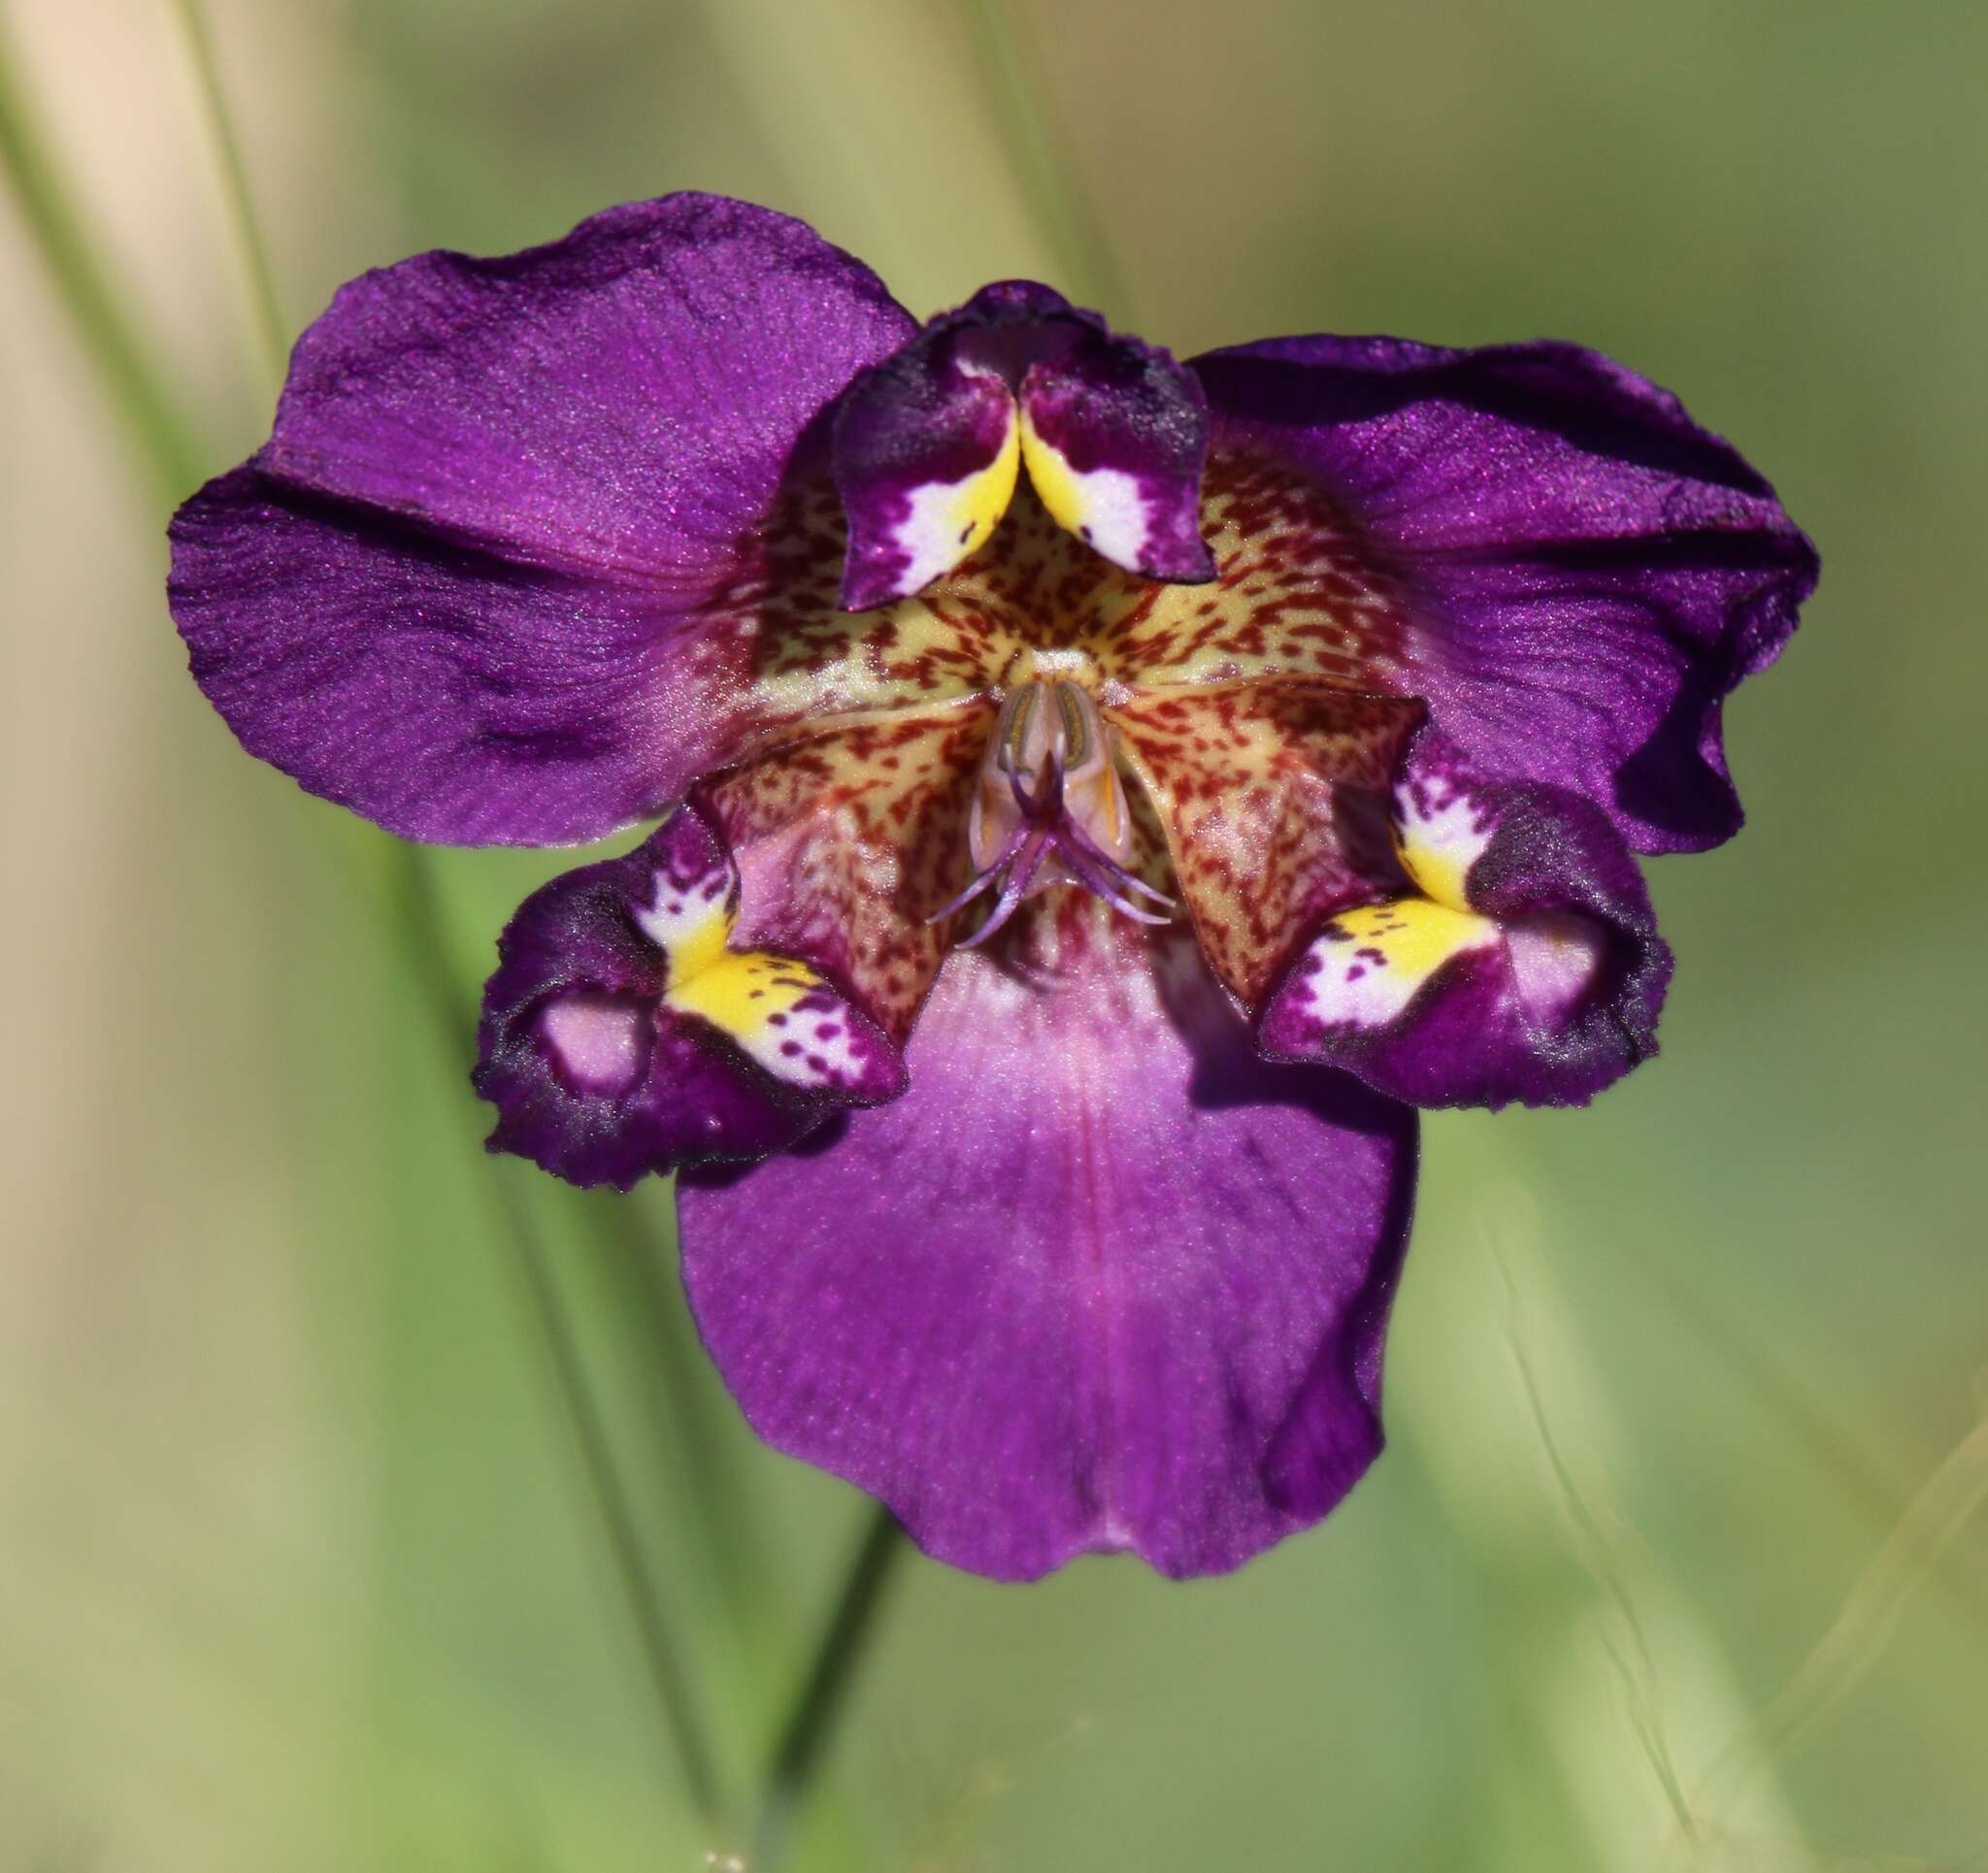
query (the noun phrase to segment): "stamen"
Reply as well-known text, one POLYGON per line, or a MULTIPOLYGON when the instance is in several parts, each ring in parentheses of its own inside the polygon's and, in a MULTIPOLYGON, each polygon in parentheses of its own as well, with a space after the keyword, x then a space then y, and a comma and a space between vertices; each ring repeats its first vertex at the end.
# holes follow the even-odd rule
POLYGON ((1016 685, 1005 702, 969 820, 969 841, 976 869, 966 887, 926 920, 936 924, 992 890, 996 895, 987 918, 959 947, 976 948, 1001 931, 1027 898, 1057 883, 1077 883, 1133 921, 1151 926, 1168 924, 1175 900, 1130 871, 1131 818, 1109 745, 1109 733, 1084 690, 1065 680, 1032 680, 1016 685), (1043 862, 1054 857, 1058 868, 1045 875, 1043 862))

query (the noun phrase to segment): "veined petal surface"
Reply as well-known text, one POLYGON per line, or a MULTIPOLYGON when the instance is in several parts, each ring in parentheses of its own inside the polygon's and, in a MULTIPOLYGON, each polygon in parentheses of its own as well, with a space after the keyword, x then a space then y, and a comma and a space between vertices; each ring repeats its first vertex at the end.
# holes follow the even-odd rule
POLYGON ((498 260, 431 253, 351 282, 299 343, 272 442, 248 464, 208 485, 176 517, 170 597, 201 685, 248 748, 320 793, 406 836, 462 843, 557 843, 598 837, 668 804, 693 777, 796 715, 925 696, 948 674, 914 646, 925 613, 807 635, 815 612, 833 613, 843 537, 833 499, 807 500, 808 462, 826 484, 822 414, 857 370, 893 350, 915 326, 867 270, 790 218, 713 198, 683 195, 596 215, 559 243, 498 260))
POLYGON ((1175 1576, 1226 1570, 1332 1508, 1378 1452, 1381 1339, 1408 1226, 1414 1153, 1413 1113, 1336 1073, 1265 1064, 1184 937, 1137 936, 1077 893, 1060 892, 1020 913, 1014 955, 951 957, 911 1041, 910 1095, 744 1174, 691 1173, 679 1182, 685 1278, 705 1341, 756 1430, 778 1447, 837 1472, 884 1499, 928 1553, 1000 1579, 1033 1578, 1088 1550, 1131 1549, 1175 1576))
POLYGON ((1400 754, 1422 716, 1418 703, 1289 680, 1138 692, 1106 712, 1144 785, 1171 845, 1173 871, 1208 962, 1224 984, 1254 1009, 1300 941, 1329 910, 1366 898, 1393 870, 1386 822, 1388 797, 1400 754))
POLYGON ((704 796, 737 852, 746 886, 740 942, 808 958, 844 983, 883 1030, 901 1046, 943 961, 949 931, 932 916, 954 893, 967 863, 967 808, 996 713, 990 706, 971 702, 935 710, 896 712, 808 737, 711 781, 704 796))
MULTIPOLYGON (((1726 693, 1778 655, 1816 578, 1817 557, 1764 480, 1730 445, 1694 423, 1674 397, 1600 354, 1553 342, 1453 351, 1391 339, 1277 340, 1207 354, 1194 362, 1215 415, 1214 454, 1275 469, 1328 502, 1394 615, 1366 655, 1368 685, 1426 697, 1435 722, 1483 772, 1573 787, 1603 806, 1637 851, 1701 850, 1735 832, 1741 816, 1722 752, 1719 712, 1726 693)), ((1317 555, 1316 597, 1327 600, 1344 569, 1317 555)))

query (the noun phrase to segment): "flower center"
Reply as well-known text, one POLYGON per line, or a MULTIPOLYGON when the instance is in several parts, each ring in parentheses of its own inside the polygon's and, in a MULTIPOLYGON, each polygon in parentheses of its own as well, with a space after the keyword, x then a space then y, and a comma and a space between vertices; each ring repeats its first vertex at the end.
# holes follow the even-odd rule
POLYGON ((1146 924, 1164 924, 1173 901, 1132 873, 1133 821, 1111 748, 1110 732, 1086 690, 1068 680, 1030 678, 1011 687, 1005 701, 969 806, 968 837, 974 874, 964 890, 933 915, 936 923, 987 892, 996 894, 987 919, 960 947, 976 947, 997 933, 1025 900, 1058 884, 1080 884, 1125 916, 1146 924))

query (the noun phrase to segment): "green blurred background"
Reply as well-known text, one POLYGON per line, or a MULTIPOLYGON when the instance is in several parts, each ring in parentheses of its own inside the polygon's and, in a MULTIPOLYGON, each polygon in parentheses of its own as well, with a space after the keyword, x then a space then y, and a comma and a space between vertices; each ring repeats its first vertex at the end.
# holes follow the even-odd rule
MULTIPOLYGON (((495 252, 549 238, 601 205, 696 185, 802 214, 928 312, 1001 275, 1044 276, 1178 351, 1290 330, 1385 331, 1462 345, 1551 333, 1601 345, 1672 387, 1767 471, 1824 550, 1824 586, 1786 660, 1728 712, 1749 828, 1720 853, 1651 868, 1678 966, 1661 1059, 1585 1114, 1438 1116, 1390 1358, 1391 1452, 1335 1519, 1229 1579, 1179 1587, 1097 1560, 1024 1591, 909 1563, 857 1683, 795 1864, 868 1869, 1426 1869, 1446 1873, 1988 1865, 1988 1293, 1980 1220, 1983 867, 1962 833, 1981 820, 1988 9, 1847 0, 1448 3, 779 0, 212 0, 212 37, 291 332, 350 274, 436 244, 495 252)), ((163 1873, 698 1868, 744 1838, 686 1800, 526 1270, 548 1271, 626 1483, 631 1536, 678 1627, 729 1787, 761 1759, 866 1512, 852 1492, 754 1446, 686 1339, 661 1192, 617 1210, 482 1159, 461 1040, 377 886, 388 855, 239 751, 187 680, 160 593, 169 490, 107 395, 101 346, 13 196, 0 205, 10 998, 0 1300, 0 1869, 163 1873), (543 1260, 523 1263, 494 1198, 536 1232, 543 1260)), ((263 438, 272 393, 182 12, 171 0, 17 0, 0 15, 13 89, 153 368, 192 427, 190 473, 218 472, 263 438)), ((561 857, 462 854, 436 867, 456 972, 474 982, 507 909, 561 857)))

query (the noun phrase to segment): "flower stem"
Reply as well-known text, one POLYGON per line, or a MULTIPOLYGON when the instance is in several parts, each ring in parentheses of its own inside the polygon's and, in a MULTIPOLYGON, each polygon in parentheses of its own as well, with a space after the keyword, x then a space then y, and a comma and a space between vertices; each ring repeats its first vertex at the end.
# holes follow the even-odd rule
POLYGON ((867 1528, 851 1561, 808 1671, 776 1745, 762 1789, 753 1826, 752 1873, 774 1873, 785 1853, 788 1837, 827 1749, 897 1561, 908 1545, 896 1519, 880 1504, 873 1506, 867 1528))
POLYGON ((199 96, 219 169, 229 223, 248 289, 251 312, 270 392, 280 389, 285 370, 288 333, 267 243, 255 209, 240 144, 220 81, 217 58, 202 0, 175 0, 193 64, 199 96))
POLYGON ((20 85, 12 48, 0 27, 0 163, 58 293, 145 466, 162 496, 173 501, 190 490, 200 480, 200 452, 191 430, 166 392, 142 342, 126 322, 20 85))

